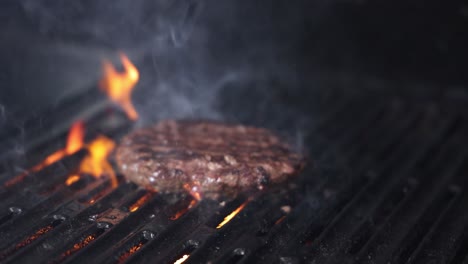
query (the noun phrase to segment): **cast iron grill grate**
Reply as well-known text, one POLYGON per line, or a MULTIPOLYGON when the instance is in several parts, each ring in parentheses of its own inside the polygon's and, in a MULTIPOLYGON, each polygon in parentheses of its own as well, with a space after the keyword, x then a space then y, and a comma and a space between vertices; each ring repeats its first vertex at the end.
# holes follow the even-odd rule
MULTIPOLYGON (((435 104, 411 104, 398 98, 372 99, 354 96, 339 98, 335 95, 318 97, 310 114, 311 121, 304 143, 309 149, 314 165, 309 168, 287 188, 271 190, 251 197, 241 196, 225 203, 206 200, 198 202, 188 195, 162 195, 145 190, 125 181, 119 174, 120 185, 113 190, 109 179, 84 175, 76 182, 67 187, 65 180, 77 167, 84 153, 79 152, 27 177, 16 185, 0 188, 0 261, 6 263, 127 263, 286 263, 465 263, 468 258, 468 213, 465 209, 468 204, 468 195, 465 190, 468 159, 468 149, 464 147, 468 130, 466 117, 454 111, 443 111, 435 104), (225 217, 240 207, 241 211, 222 227, 218 228, 225 217)), ((102 132, 116 140, 131 128, 121 114, 102 112, 87 119, 91 137, 102 132)), ((36 143, 28 149, 29 163, 43 157, 50 149, 64 141, 63 133, 36 143)), ((3 154, 2 180, 12 177, 15 160, 3 154)), ((7 132, 2 142, 13 142, 7 132)))

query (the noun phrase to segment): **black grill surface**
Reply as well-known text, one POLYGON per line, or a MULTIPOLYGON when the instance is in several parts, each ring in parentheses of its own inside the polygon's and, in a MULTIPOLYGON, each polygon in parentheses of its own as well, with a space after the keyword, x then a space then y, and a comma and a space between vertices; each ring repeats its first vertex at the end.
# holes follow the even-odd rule
MULTIPOLYGON (((126 181, 119 175, 120 184, 114 190, 106 177, 97 179, 84 175, 71 186, 65 185, 66 177, 74 172, 85 152, 80 152, 26 177, 22 182, 0 189, 0 261, 7 263, 178 263, 227 263, 468 263, 468 194, 465 190, 468 169, 467 122, 463 114, 441 104, 414 102, 394 97, 338 96, 328 93, 316 97, 310 108, 310 120, 303 143, 311 157, 306 170, 288 185, 251 196, 242 196, 226 202, 207 200, 196 202, 190 195, 163 195, 147 191, 126 181), (240 207, 244 209, 221 228, 217 228, 226 216, 240 207)), ((3 151, 1 173, 4 181, 19 173, 18 166, 29 167, 63 144, 66 130, 45 138, 26 149, 26 158, 20 161, 7 149, 19 136, 13 129, 2 134, 3 151)), ((99 110, 96 115, 86 117, 90 138, 98 134, 105 134, 116 140, 132 127, 122 115, 99 110)))

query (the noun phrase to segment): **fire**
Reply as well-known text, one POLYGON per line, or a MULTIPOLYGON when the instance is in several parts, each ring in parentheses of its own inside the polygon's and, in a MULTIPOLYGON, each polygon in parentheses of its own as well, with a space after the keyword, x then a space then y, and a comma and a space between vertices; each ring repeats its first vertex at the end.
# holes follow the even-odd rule
POLYGON ((247 200, 232 212, 224 218, 224 220, 215 228, 219 229, 221 228, 235 217, 239 212, 243 210, 243 208, 247 205, 250 200, 247 200))
POLYGON ((187 212, 194 206, 197 204, 198 200, 194 199, 195 200, 191 200, 190 204, 185 208, 175 213, 174 215, 169 218, 172 220, 176 220, 178 219, 187 212))
POLYGON ((69 176, 66 181, 66 185, 69 186, 76 182, 80 179, 80 176, 75 174, 73 174, 69 176))
POLYGON ((69 155, 73 154, 81 149, 84 145, 84 139, 85 129, 84 122, 80 120, 76 122, 71 126, 70 131, 67 138, 67 142, 65 150, 65 152, 69 155))
POLYGON ((84 125, 83 121, 76 121, 71 127, 68 134, 66 147, 55 152, 50 155, 42 162, 33 167, 28 171, 35 172, 40 170, 54 163, 67 156, 74 154, 82 148, 84 144, 84 125))
POLYGON ((115 147, 115 143, 110 139, 104 136, 99 136, 86 146, 89 153, 82 161, 79 168, 79 172, 89 174, 97 178, 107 174, 111 179, 111 184, 113 188, 117 187, 118 183, 115 173, 111 165, 108 161, 107 158, 115 147))
POLYGON ((148 192, 137 200, 136 202, 129 207, 129 211, 133 213, 134 212, 136 211, 150 199, 153 197, 154 193, 155 192, 150 191, 148 192))
POLYGON ((198 192, 199 185, 197 184, 195 184, 192 186, 187 183, 186 182, 183 186, 184 189, 194 198, 198 201, 200 201, 202 198, 202 196, 200 192, 198 192))
POLYGON ((39 171, 48 166, 62 159, 67 156, 71 155, 83 148, 84 142, 84 133, 85 129, 83 121, 80 120, 75 122, 70 128, 67 139, 66 147, 53 153, 48 156, 40 163, 34 166, 25 172, 13 178, 5 183, 7 187, 17 183, 21 181, 30 173, 39 171))
POLYGON ((120 56, 124 70, 123 72, 118 72, 111 62, 106 60, 103 63, 103 76, 99 84, 100 88, 108 95, 111 100, 121 106, 131 120, 135 120, 138 118, 138 114, 135 109, 131 101, 131 93, 139 79, 139 73, 137 69, 128 58, 125 54, 121 53, 120 56))
POLYGON ((186 254, 184 255, 179 259, 174 262, 174 264, 182 264, 184 262, 188 259, 190 255, 186 254))

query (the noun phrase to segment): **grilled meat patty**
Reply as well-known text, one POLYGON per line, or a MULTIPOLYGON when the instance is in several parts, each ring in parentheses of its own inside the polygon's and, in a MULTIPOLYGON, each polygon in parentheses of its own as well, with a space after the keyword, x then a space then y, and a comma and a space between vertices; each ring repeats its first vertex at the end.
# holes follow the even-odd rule
POLYGON ((116 160, 120 170, 128 180, 160 192, 178 192, 188 188, 207 197, 216 197, 221 192, 228 195, 234 195, 239 192, 254 189, 261 189, 266 185, 285 181, 290 176, 299 171, 304 165, 302 156, 292 151, 289 146, 281 142, 279 138, 266 129, 208 121, 178 121, 170 120, 161 122, 150 127, 136 130, 123 138, 116 151, 116 160))

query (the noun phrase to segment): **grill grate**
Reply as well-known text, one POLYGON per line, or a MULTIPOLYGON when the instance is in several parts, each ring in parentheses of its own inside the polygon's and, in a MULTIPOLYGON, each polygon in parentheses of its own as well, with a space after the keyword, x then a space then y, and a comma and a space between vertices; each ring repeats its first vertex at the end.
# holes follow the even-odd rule
MULTIPOLYGON (((468 256, 468 213, 464 209, 468 203, 468 196, 465 190, 468 154, 463 145, 467 129, 465 117, 453 111, 444 112, 432 104, 412 104, 398 98, 391 99, 367 98, 354 96, 337 98, 328 94, 318 98, 311 114, 312 124, 305 139, 315 163, 287 188, 270 190, 252 197, 239 197, 224 204, 209 200, 197 202, 187 195, 162 195, 145 190, 125 181, 119 174, 119 186, 112 190, 110 180, 84 175, 68 187, 64 181, 77 167, 84 153, 79 152, 27 177, 16 185, 0 188, 0 261, 5 262, 25 263, 36 262, 61 263, 178 263, 252 263, 432 263, 466 263, 468 256), (241 211, 222 227, 218 228, 225 217, 242 206, 241 211)), ((88 119, 91 137, 103 132, 116 140, 131 128, 121 114, 102 111, 88 119)), ((50 150, 47 146, 55 146, 65 138, 63 134, 34 143, 28 152, 32 164, 50 150)), ((3 180, 14 175, 11 166, 2 166, 3 180)), ((1 159, 11 161, 8 154, 1 159)))

